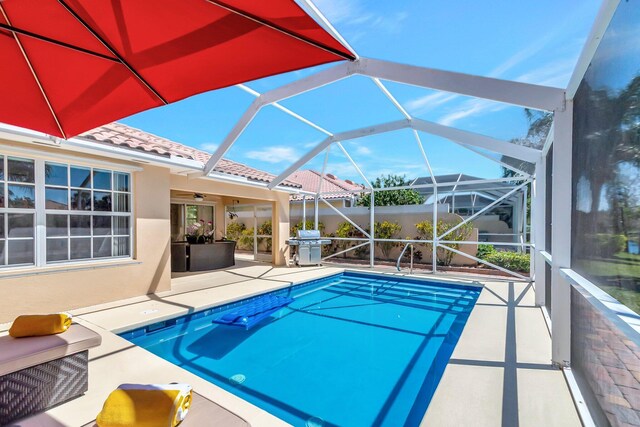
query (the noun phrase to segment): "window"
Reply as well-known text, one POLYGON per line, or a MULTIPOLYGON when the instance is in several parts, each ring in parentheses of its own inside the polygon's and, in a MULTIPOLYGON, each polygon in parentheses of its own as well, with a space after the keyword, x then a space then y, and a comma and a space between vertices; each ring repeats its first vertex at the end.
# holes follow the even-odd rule
POLYGON ((26 265, 35 263, 35 206, 36 198, 35 183, 34 160, 4 156, 0 156, 0 265, 26 265))
POLYGON ((172 241, 181 241, 185 240, 186 227, 202 220, 207 225, 210 221, 212 225, 211 228, 215 230, 215 209, 214 205, 171 203, 171 237, 172 241))
POLYGON ((46 263, 89 259, 131 256, 131 200, 130 177, 128 173, 49 162, 45 162, 45 180, 46 238, 46 263))
POLYGON ((38 265, 81 260, 131 256, 131 178, 129 173, 53 162, 0 155, 0 266, 38 265), (36 232, 36 224, 43 224, 42 232, 36 232))

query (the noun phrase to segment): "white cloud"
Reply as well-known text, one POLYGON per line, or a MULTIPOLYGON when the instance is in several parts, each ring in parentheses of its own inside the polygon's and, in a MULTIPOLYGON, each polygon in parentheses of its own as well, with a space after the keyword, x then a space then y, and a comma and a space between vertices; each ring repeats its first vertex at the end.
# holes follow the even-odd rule
POLYGON ((291 162, 299 157, 298 153, 292 147, 276 146, 267 147, 262 150, 253 150, 245 153, 245 157, 270 163, 291 162))
POLYGON ((367 35, 367 32, 379 32, 396 33, 401 30, 402 24, 410 15, 406 12, 399 12, 388 14, 378 14, 370 11, 362 0, 316 0, 315 3, 318 8, 327 18, 331 23, 350 33, 347 38, 352 43, 367 35))
POLYGON ((574 68, 575 64, 574 58, 565 58, 532 70, 517 77, 515 80, 522 82, 549 86, 562 87, 566 87, 574 68))
POLYGON ((314 2, 330 22, 337 24, 346 21, 352 21, 357 13, 357 9, 359 9, 359 2, 351 0, 317 0, 314 2))
POLYGON ((447 114, 439 119, 438 122, 443 125, 450 126, 462 119, 470 116, 484 114, 490 112, 494 112, 502 110, 508 107, 506 104, 497 103, 492 101, 481 99, 472 99, 461 104, 454 112, 447 114))
POLYGON ((316 147, 319 143, 321 141, 315 141, 317 142, 312 142, 304 143, 302 146, 302 147, 307 149, 316 147))
MULTIPOLYGON (((522 64, 547 48, 552 44, 565 29, 567 22, 565 21, 535 40, 506 59, 490 71, 487 75, 494 78, 505 78, 506 74, 515 67, 522 64)), ((512 79, 522 82, 551 86, 564 87, 568 81, 575 64, 576 58, 563 58, 559 60, 554 60, 512 79)), ((464 118, 506 108, 506 106, 488 101, 477 99, 471 99, 456 107, 456 111, 447 114, 437 121, 442 124, 450 125, 464 118)), ((406 105, 409 111, 417 115, 421 114, 434 108, 449 103, 461 96, 444 92, 438 92, 432 94, 412 99, 406 105)))
POLYGON ((416 98, 411 100, 406 103, 406 107, 412 114, 418 115, 425 112, 430 110, 438 106, 446 103, 458 97, 459 95, 443 92, 435 93, 416 98))
MULTIPOLYGON (((363 182, 362 177, 358 173, 351 163, 347 161, 343 162, 342 161, 331 164, 332 163, 327 164, 327 169, 326 167, 325 173, 334 175, 340 179, 349 179, 355 182, 363 182)), ((315 170, 319 172, 323 169, 321 166, 315 170)))
POLYGON ((364 145, 357 145, 354 151, 355 154, 364 156, 368 156, 372 154, 372 153, 371 149, 364 145))
POLYGON ((203 143, 199 145, 199 147, 200 149, 205 151, 211 153, 215 152, 219 146, 218 144, 212 143, 203 143))

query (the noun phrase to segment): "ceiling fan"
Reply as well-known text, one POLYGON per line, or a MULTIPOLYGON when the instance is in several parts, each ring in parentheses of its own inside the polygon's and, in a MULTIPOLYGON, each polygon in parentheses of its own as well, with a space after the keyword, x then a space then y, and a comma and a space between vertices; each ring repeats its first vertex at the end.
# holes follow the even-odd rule
POLYGON ((194 201, 198 202, 202 202, 207 197, 205 194, 194 192, 193 193, 189 192, 176 192, 175 195, 180 198, 193 198, 194 201))

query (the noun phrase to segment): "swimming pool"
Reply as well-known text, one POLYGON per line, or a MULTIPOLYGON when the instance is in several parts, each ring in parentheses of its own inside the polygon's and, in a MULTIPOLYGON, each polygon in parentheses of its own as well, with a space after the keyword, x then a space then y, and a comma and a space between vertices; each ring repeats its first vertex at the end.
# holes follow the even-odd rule
POLYGON ((250 330, 212 323, 212 319, 236 308, 242 301, 122 333, 124 338, 262 408, 295 426, 410 426, 419 425, 481 288, 390 276, 347 272, 270 293, 294 297, 295 301, 250 330))

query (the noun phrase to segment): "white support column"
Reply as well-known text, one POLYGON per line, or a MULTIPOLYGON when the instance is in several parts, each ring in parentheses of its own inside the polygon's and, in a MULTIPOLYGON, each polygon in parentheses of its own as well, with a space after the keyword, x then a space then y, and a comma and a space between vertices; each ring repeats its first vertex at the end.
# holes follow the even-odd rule
POLYGON ((371 187, 370 206, 370 267, 373 268, 375 264, 374 260, 375 258, 375 226, 374 222, 375 218, 375 191, 373 187, 371 187))
POLYGON ((536 165, 535 179, 532 188, 532 213, 531 217, 532 227, 532 241, 535 246, 534 254, 532 254, 532 266, 531 271, 534 271, 535 287, 535 297, 536 305, 541 307, 545 305, 546 277, 546 262, 542 254, 546 247, 545 238, 546 216, 546 202, 545 198, 546 186, 546 159, 544 155, 536 165))
POLYGON ((552 252, 553 256, 552 271, 551 301, 552 339, 552 362, 559 366, 565 366, 570 364, 571 347, 571 285, 560 275, 560 269, 571 267, 571 219, 572 197, 572 146, 573 100, 567 102, 565 111, 556 111, 554 119, 553 168, 552 184, 553 188, 552 201, 552 252))
POLYGON ((433 189, 434 193, 433 211, 432 216, 433 226, 432 239, 433 237, 432 250, 432 270, 433 274, 437 274, 437 250, 439 238, 437 231, 438 215, 438 185, 434 180, 434 185, 433 189))
POLYGON ((302 229, 306 231, 306 195, 307 194, 303 195, 302 204, 302 229))
POLYGON ((317 230, 319 229, 319 217, 318 219, 319 211, 319 196, 317 195, 315 196, 314 197, 314 229, 317 230))
MULTIPOLYGON (((523 218, 523 235, 521 241, 521 250, 523 253, 526 249, 523 243, 528 243, 529 239, 527 237, 528 208, 527 204, 528 194, 528 186, 524 187, 522 214, 523 218)), ((530 268, 530 274, 532 278, 532 271, 530 268)))

